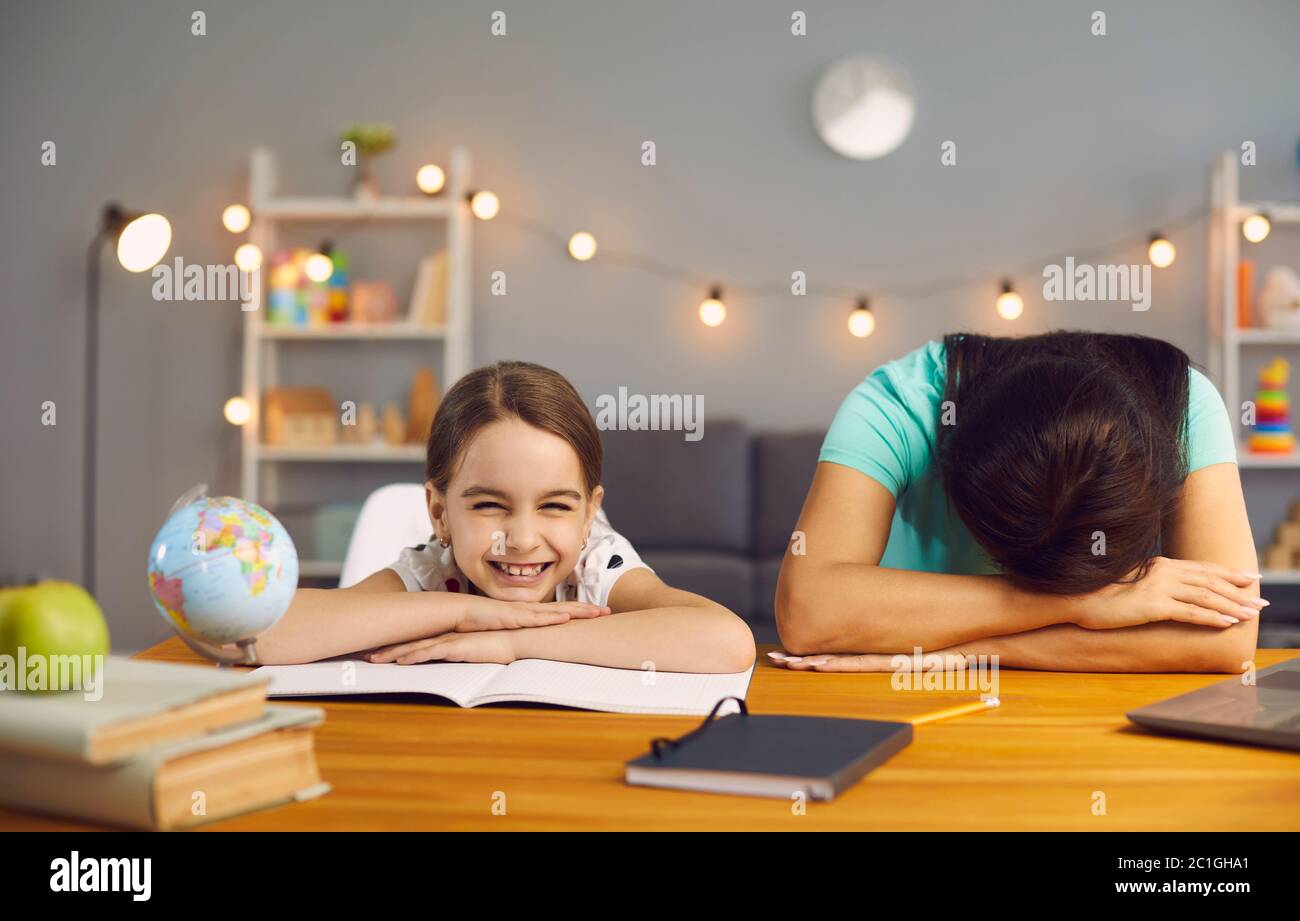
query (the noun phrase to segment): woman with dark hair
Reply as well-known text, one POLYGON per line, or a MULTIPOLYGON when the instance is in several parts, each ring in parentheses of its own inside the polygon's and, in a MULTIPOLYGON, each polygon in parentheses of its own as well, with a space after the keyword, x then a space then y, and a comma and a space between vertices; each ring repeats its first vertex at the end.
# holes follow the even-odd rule
POLYGON ((781 570, 776 597, 777 623, 786 652, 773 657, 786 667, 828 671, 889 670, 895 654, 921 650, 958 656, 997 655, 1002 666, 1075 671, 1239 671, 1253 655, 1260 609, 1256 555, 1237 471, 1233 430, 1220 395, 1179 348, 1148 337, 1060 331, 1021 339, 953 333, 875 370, 844 400, 824 441, 816 472, 781 570))

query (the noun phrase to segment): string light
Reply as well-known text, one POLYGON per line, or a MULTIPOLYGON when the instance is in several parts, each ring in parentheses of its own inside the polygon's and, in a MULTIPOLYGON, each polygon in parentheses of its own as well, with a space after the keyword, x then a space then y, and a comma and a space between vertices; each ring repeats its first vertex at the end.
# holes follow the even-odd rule
POLYGON ((858 299, 856 306, 850 313, 848 320, 848 329, 853 336, 860 338, 866 338, 874 332, 876 324, 874 316, 870 309, 868 297, 863 296, 858 299))
POLYGON ((1150 236, 1148 252, 1151 263, 1158 268, 1166 268, 1176 260, 1176 248, 1161 232, 1157 231, 1150 236))
POLYGON ((590 233, 585 231, 579 231, 571 236, 568 242, 568 251, 573 258, 578 261, 588 261, 595 255, 597 248, 596 238, 590 233))
POLYGON ((244 426, 252 417, 252 407, 248 400, 242 396, 235 396, 227 400, 224 405, 223 412, 225 419, 231 424, 237 426, 244 426))
POLYGON ((1245 239, 1252 243, 1262 242, 1269 234, 1271 230, 1271 222, 1267 214, 1257 213, 1246 218, 1242 225, 1242 232, 1245 239))
POLYGON ((304 270, 309 279, 315 282, 321 283, 328 281, 333 274, 334 268, 332 259, 324 252, 317 252, 309 256, 304 263, 304 270))
POLYGON ((416 180, 418 188, 427 195, 435 195, 445 187, 445 173, 439 166, 430 163, 421 166, 417 171, 416 180))
POLYGON ((1023 298, 1013 290, 1012 282, 1008 279, 1004 279, 1001 283, 1001 291, 996 301, 996 308, 998 315, 1007 320, 1015 320, 1022 315, 1024 307, 1023 298))
POLYGON ((716 285, 711 288, 708 298, 701 302, 698 310, 700 319, 706 326, 717 327, 725 321, 727 313, 726 305, 722 300, 722 288, 716 285))
POLYGON ((479 191, 468 194, 471 210, 474 215, 481 220, 490 220, 498 214, 500 207, 499 199, 495 194, 489 191, 479 191))
POLYGON ((256 244, 246 243, 237 248, 234 255, 236 265, 242 270, 246 272, 256 271, 262 265, 263 257, 262 251, 256 244))
POLYGON ((242 204, 235 203, 228 206, 222 212, 222 222, 225 229, 232 233, 238 234, 247 230, 251 223, 251 214, 248 208, 242 204))

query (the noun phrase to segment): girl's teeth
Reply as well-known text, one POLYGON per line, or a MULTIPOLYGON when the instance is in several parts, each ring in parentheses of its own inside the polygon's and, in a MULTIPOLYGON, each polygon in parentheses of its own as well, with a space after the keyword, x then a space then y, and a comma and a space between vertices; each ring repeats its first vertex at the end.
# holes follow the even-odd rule
POLYGON ((541 564, 523 567, 506 564, 501 564, 509 574, 517 576, 532 576, 540 573, 542 566, 541 564))

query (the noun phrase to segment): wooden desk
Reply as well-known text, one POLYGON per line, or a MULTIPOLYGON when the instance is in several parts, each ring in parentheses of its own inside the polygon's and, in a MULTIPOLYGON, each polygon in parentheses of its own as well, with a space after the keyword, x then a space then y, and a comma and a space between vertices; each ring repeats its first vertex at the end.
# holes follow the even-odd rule
MULTIPOLYGON (((334 790, 321 799, 207 825, 212 830, 619 829, 916 830, 1300 830, 1300 753, 1156 736, 1132 727, 1122 714, 1129 709, 1218 681, 1225 676, 1068 674, 1005 670, 1000 675, 1001 709, 917 728, 913 744, 832 803, 809 803, 805 815, 793 815, 790 801, 629 787, 623 781, 623 761, 645 752, 652 736, 681 734, 700 719, 521 708, 462 709, 453 705, 355 702, 323 703, 327 719, 316 735, 320 770, 334 790), (1092 815, 1093 791, 1105 792, 1107 815, 1092 815), (506 793, 506 816, 492 815, 494 792, 506 793)), ((850 675, 796 673, 767 665, 763 646, 747 701, 754 712, 903 719, 977 696, 971 691, 894 691, 888 674, 850 675)), ((0 810, 0 829, 74 829, 88 826, 0 810)), ((198 662, 198 658, 174 638, 140 654, 145 659, 198 662)), ((1256 662, 1262 667, 1300 655, 1300 650, 1260 650, 1256 662)))

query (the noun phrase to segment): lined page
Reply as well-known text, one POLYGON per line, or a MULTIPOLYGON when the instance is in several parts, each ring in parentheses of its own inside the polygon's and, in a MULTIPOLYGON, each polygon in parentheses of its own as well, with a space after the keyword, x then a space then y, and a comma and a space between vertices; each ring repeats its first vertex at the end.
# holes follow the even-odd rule
POLYGON ((445 697, 462 706, 472 706, 475 697, 496 675, 505 670, 506 666, 487 663, 436 663, 409 665, 367 662, 359 659, 344 658, 304 664, 265 666, 254 670, 251 674, 270 678, 268 697, 396 693, 426 693, 445 697))
MULTIPOLYGON (((542 702, 610 712, 685 715, 707 715, 719 700, 729 696, 746 697, 753 667, 740 673, 706 674, 658 672, 613 668, 536 659, 516 660, 491 678, 474 702, 481 703, 513 700, 542 702)), ((732 701, 720 711, 720 715, 738 711, 739 707, 732 701)))

